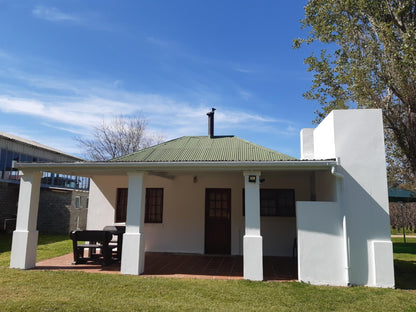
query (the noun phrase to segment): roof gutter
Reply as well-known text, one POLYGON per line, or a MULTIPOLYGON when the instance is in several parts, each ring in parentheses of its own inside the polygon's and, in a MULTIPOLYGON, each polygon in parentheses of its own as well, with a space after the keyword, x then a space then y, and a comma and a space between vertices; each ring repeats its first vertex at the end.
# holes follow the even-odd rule
POLYGON ((88 169, 96 170, 129 169, 133 171, 161 169, 195 170, 196 168, 203 169, 233 169, 237 170, 250 168, 251 169, 299 169, 326 169, 336 164, 336 160, 316 160, 314 161, 234 161, 228 162, 224 161, 184 162, 84 162, 62 163, 26 163, 20 162, 16 164, 16 167, 21 170, 29 169, 45 171, 48 171, 56 169, 79 170, 88 169))

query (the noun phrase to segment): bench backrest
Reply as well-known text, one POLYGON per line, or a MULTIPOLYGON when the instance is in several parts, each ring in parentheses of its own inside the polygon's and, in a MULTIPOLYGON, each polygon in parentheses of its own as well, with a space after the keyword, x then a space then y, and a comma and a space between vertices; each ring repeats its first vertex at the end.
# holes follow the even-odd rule
POLYGON ((108 225, 110 226, 106 226, 102 229, 105 231, 109 231, 113 233, 125 233, 125 226, 113 225, 108 225))
POLYGON ((94 230, 85 230, 83 231, 77 230, 70 232, 70 238, 74 241, 93 241, 97 242, 106 243, 110 242, 112 238, 112 233, 108 231, 94 230))

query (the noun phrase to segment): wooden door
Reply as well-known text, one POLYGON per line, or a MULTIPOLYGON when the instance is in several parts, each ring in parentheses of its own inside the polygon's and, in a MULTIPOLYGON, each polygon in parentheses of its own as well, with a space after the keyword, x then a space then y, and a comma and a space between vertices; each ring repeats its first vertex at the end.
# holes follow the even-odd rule
POLYGON ((216 254, 230 254, 231 250, 231 189, 206 189, 205 230, 205 253, 216 254))

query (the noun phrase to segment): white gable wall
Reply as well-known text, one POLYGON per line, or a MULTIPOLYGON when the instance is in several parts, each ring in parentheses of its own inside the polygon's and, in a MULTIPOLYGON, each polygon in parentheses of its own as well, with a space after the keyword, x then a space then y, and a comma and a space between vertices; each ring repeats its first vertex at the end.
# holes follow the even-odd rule
POLYGON ((391 245, 386 166, 382 114, 381 110, 344 110, 333 112, 335 123, 335 148, 337 157, 340 157, 341 165, 345 171, 343 184, 344 190, 342 201, 346 210, 349 241, 350 247, 350 284, 389 287, 394 287, 394 278, 392 253, 385 252, 391 245), (374 260, 375 253, 387 260, 383 262, 377 262, 378 268, 374 260), (381 276, 377 277, 376 270, 383 275, 384 282, 377 283, 377 279, 381 279, 381 276), (379 243, 373 247, 375 241, 379 243), (378 246, 385 251, 378 250, 378 246), (390 280, 386 284, 385 279, 390 280))
MULTIPOLYGON (((336 110, 329 114, 314 131, 314 159, 336 158, 341 162, 336 171, 344 176, 341 183, 341 195, 339 200, 341 218, 345 211, 349 251, 349 284, 385 287, 394 287, 394 277, 392 251, 390 235, 386 170, 382 116, 381 110, 336 110)), ((325 253, 325 247, 320 244, 316 243, 315 250, 316 254, 325 253)), ((325 214, 317 208, 316 212, 323 219, 327 218, 325 214)), ((339 279, 334 275, 333 284, 337 286, 339 279)), ((342 264, 340 259, 333 267, 338 267, 342 264)), ((308 228, 307 217, 306 222, 302 227, 308 228)), ((304 272, 303 276, 310 276, 309 272, 304 272)), ((308 252, 300 249, 299 253, 308 252)), ((346 258, 342 263, 347 263, 346 258)), ((314 270, 311 266, 310 270, 314 270)))

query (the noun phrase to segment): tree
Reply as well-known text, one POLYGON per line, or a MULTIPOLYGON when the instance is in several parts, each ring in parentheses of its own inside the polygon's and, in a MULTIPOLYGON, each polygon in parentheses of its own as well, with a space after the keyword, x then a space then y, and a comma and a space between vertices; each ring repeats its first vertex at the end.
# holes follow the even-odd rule
POLYGON ((400 161, 410 169, 413 177, 416 173, 416 2, 412 0, 309 0, 305 8, 305 18, 301 21, 302 27, 309 29, 309 34, 306 38, 294 40, 294 48, 298 48, 302 45, 320 42, 327 45, 329 49, 322 49, 317 57, 314 53, 304 61, 309 66, 308 71, 314 71, 313 83, 310 90, 304 94, 304 98, 316 100, 321 103, 321 110, 317 111, 316 122, 321 120, 332 110, 338 108, 382 108, 387 134, 385 139, 393 139, 391 155, 402 157, 400 161))
POLYGON ((385 129, 385 138, 386 154, 387 170, 388 186, 394 188, 401 187, 405 189, 410 190, 416 191, 415 177, 410 167, 406 157, 402 153, 395 143, 395 141, 392 137, 393 135, 391 129, 385 129))
POLYGON ((147 122, 144 118, 134 117, 130 118, 119 116, 108 122, 103 121, 100 125, 93 128, 92 139, 85 139, 79 137, 75 138, 81 148, 83 148, 85 152, 85 157, 90 160, 101 161, 107 160, 131 153, 161 142, 163 141, 163 137, 154 137, 146 133, 147 122))

